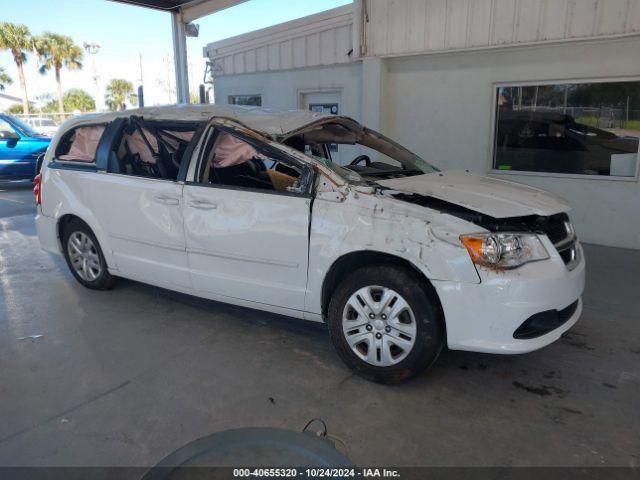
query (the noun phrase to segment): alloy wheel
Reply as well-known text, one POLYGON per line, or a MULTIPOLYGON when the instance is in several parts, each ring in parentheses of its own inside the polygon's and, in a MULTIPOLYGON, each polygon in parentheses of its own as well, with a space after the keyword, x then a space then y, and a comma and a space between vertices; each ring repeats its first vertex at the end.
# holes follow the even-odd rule
POLYGON ((100 277, 102 270, 100 259, 97 249, 90 237, 86 234, 82 232, 75 232, 68 238, 67 249, 71 265, 79 277, 86 282, 93 282, 100 277))

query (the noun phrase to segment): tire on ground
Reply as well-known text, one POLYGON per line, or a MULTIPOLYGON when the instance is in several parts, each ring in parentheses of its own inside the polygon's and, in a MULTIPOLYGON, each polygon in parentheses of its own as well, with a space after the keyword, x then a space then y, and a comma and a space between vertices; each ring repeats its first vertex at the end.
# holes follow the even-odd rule
POLYGON ((363 267, 353 272, 343 279, 334 292, 329 305, 327 319, 331 339, 337 352, 342 359, 356 374, 374 382, 388 384, 400 383, 419 374, 434 363, 443 348, 445 334, 440 306, 435 292, 417 273, 408 268, 389 264, 385 265, 363 267), (414 344, 406 357, 394 365, 384 367, 372 365, 359 357, 351 348, 346 339, 343 330, 343 315, 348 299, 360 289, 369 286, 385 287, 395 291, 404 298, 413 312, 416 326, 416 336, 414 344))
POLYGON ((78 282, 87 288, 95 290, 108 290, 114 287, 117 279, 109 273, 106 261, 104 255, 97 239, 88 225, 79 219, 71 219, 64 227, 62 234, 62 244, 65 259, 70 270, 78 282), (100 263, 100 274, 94 281, 88 281, 80 277, 80 276, 73 266, 69 253, 69 240, 73 234, 79 232, 83 233, 89 237, 93 243, 100 263))

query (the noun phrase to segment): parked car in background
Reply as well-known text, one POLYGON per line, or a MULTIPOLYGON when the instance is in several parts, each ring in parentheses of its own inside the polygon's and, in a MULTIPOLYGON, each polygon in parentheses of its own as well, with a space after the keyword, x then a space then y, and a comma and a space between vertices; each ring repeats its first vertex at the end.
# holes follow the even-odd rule
POLYGON ((359 375, 378 382, 399 383, 432 365, 445 345, 452 349, 505 354, 527 353, 553 343, 580 318, 585 280, 585 260, 568 215, 569 205, 558 197, 535 188, 464 172, 442 172, 399 144, 347 117, 306 111, 283 112, 235 106, 182 106, 144 109, 72 119, 65 123, 46 155, 41 175, 36 179, 37 229, 42 248, 64 256, 72 273, 83 286, 94 289, 110 289, 118 276, 197 296, 328 324, 331 338, 340 357, 359 375), (340 166, 331 157, 336 148, 352 161, 340 166))
POLYGON ((14 180, 33 179, 39 168, 38 160, 41 160, 51 141, 51 138, 39 133, 30 125, 12 115, 0 113, 0 180, 14 180))
POLYGON ((46 136, 53 137, 59 126, 55 123, 53 119, 49 117, 31 117, 26 121, 32 126, 34 130, 46 136))
POLYGON ((637 137, 619 136, 612 132, 580 123, 570 115, 554 112, 544 112, 527 110, 515 111, 505 108, 499 110, 498 130, 496 140, 496 157, 498 169, 516 171, 535 171, 541 169, 546 172, 573 173, 588 175, 621 175, 614 168, 626 155, 629 175, 635 175, 639 141, 637 137))

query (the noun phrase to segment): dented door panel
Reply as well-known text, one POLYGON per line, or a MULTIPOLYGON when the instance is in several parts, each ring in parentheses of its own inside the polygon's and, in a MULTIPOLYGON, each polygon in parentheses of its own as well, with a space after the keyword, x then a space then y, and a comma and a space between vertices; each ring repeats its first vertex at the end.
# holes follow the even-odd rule
POLYGON ((303 311, 307 275, 310 199, 305 197, 244 190, 229 188, 186 185, 184 192, 184 215, 187 251, 193 286, 197 290, 223 296, 303 311))
POLYGON ((99 219, 109 238, 115 265, 120 273, 125 276, 163 286, 178 286, 183 288, 191 286, 187 264, 181 206, 182 198, 182 186, 174 182, 110 174, 95 174, 92 190, 92 210, 99 219))

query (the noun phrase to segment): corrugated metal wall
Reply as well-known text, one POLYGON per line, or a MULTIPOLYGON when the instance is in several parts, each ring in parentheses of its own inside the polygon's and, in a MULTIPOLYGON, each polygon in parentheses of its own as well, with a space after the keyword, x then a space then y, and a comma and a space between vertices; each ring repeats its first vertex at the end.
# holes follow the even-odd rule
POLYGON ((352 61, 353 39, 353 12, 350 5, 291 22, 237 37, 210 44, 205 48, 205 53, 213 62, 215 76, 282 70, 348 63, 352 61))
POLYGON ((365 8, 369 21, 365 22, 366 56, 380 56, 512 45, 564 40, 582 39, 629 34, 640 32, 640 0, 365 0, 365 8))

